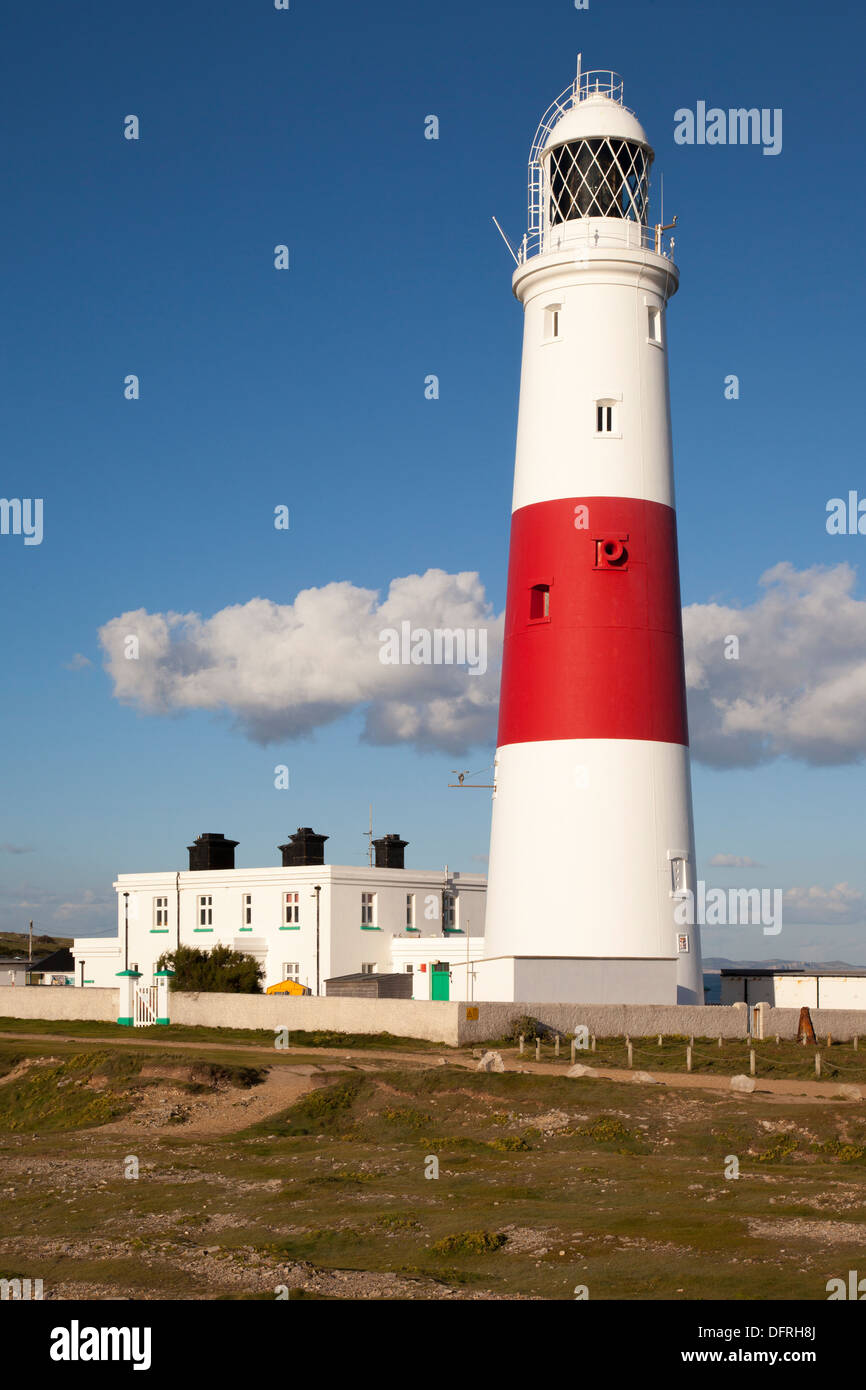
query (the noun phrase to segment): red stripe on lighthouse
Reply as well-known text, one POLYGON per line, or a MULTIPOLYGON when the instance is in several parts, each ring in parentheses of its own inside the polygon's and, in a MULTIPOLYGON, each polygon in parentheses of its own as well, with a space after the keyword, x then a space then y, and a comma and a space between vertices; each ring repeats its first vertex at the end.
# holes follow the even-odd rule
POLYGON ((515 511, 512 520, 498 744, 568 739, 639 739, 688 745, 675 512, 664 504, 629 498, 567 498, 530 505, 515 511))

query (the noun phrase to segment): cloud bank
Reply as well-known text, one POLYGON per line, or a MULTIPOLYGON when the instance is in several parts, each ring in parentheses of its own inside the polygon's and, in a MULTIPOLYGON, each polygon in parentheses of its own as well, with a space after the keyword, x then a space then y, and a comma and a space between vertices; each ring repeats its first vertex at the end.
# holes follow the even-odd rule
POLYGON ((495 730, 503 620, 493 615, 478 574, 431 571, 393 580, 381 603, 376 592, 342 581, 303 591, 289 605, 256 598, 204 618, 197 614, 127 612, 107 623, 99 632, 116 697, 150 715, 204 709, 227 715, 249 738, 261 744, 303 737, 355 710, 364 710, 364 737, 375 744, 411 744, 420 749, 461 753, 470 746, 489 742, 495 730), (388 628, 399 632, 404 621, 415 630, 486 630, 487 670, 471 674, 467 665, 382 664, 380 634, 388 628), (138 658, 127 659, 128 637, 138 638, 138 658))
MULTIPOLYGON (((385 598, 345 581, 303 591, 288 605, 257 597, 204 618, 199 614, 127 612, 105 624, 99 634, 116 697, 148 715, 205 710, 230 719, 247 737, 261 744, 303 737, 353 711, 363 711, 366 740, 458 754, 495 742, 503 618, 494 614, 478 574, 433 570, 392 580, 385 598), (471 675, 466 665, 386 665, 380 660, 381 632, 407 621, 416 629, 487 630, 487 670, 471 675), (138 659, 125 657, 127 637, 138 637, 138 659)), ((815 765, 854 763, 866 756, 866 600, 854 597, 855 571, 848 565, 801 570, 782 562, 762 575, 760 598, 744 607, 694 603, 683 612, 691 742, 694 759, 716 767, 750 767, 784 756, 815 765)))

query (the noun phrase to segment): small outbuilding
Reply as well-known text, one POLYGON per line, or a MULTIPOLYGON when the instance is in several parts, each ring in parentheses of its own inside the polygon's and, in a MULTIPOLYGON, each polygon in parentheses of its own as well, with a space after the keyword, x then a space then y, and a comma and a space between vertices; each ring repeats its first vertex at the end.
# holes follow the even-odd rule
POLYGON ((722 1005, 768 1003, 771 1007, 789 1008, 866 1009, 866 969, 840 969, 803 966, 803 968, 779 967, 756 968, 732 967, 721 969, 721 1001, 722 1005))
POLYGON ((412 999, 412 974, 404 973, 368 973, 364 972, 335 977, 325 981, 325 990, 328 997, 346 997, 384 999, 412 999))

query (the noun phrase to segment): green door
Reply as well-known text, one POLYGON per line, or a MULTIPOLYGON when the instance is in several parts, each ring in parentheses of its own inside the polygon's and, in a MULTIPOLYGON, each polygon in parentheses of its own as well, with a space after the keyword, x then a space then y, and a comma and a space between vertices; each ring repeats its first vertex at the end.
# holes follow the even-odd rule
POLYGON ((449 1000, 450 969, 449 963, 437 962, 432 965, 432 1000, 449 1000))

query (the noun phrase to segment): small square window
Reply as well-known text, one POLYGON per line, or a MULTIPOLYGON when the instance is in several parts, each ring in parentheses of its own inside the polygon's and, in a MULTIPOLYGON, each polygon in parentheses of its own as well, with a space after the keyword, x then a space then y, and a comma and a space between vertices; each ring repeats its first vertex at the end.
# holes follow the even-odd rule
POLYGON ((361 973, 365 975, 370 975, 376 972, 376 963, 362 963, 361 968, 361 973))

